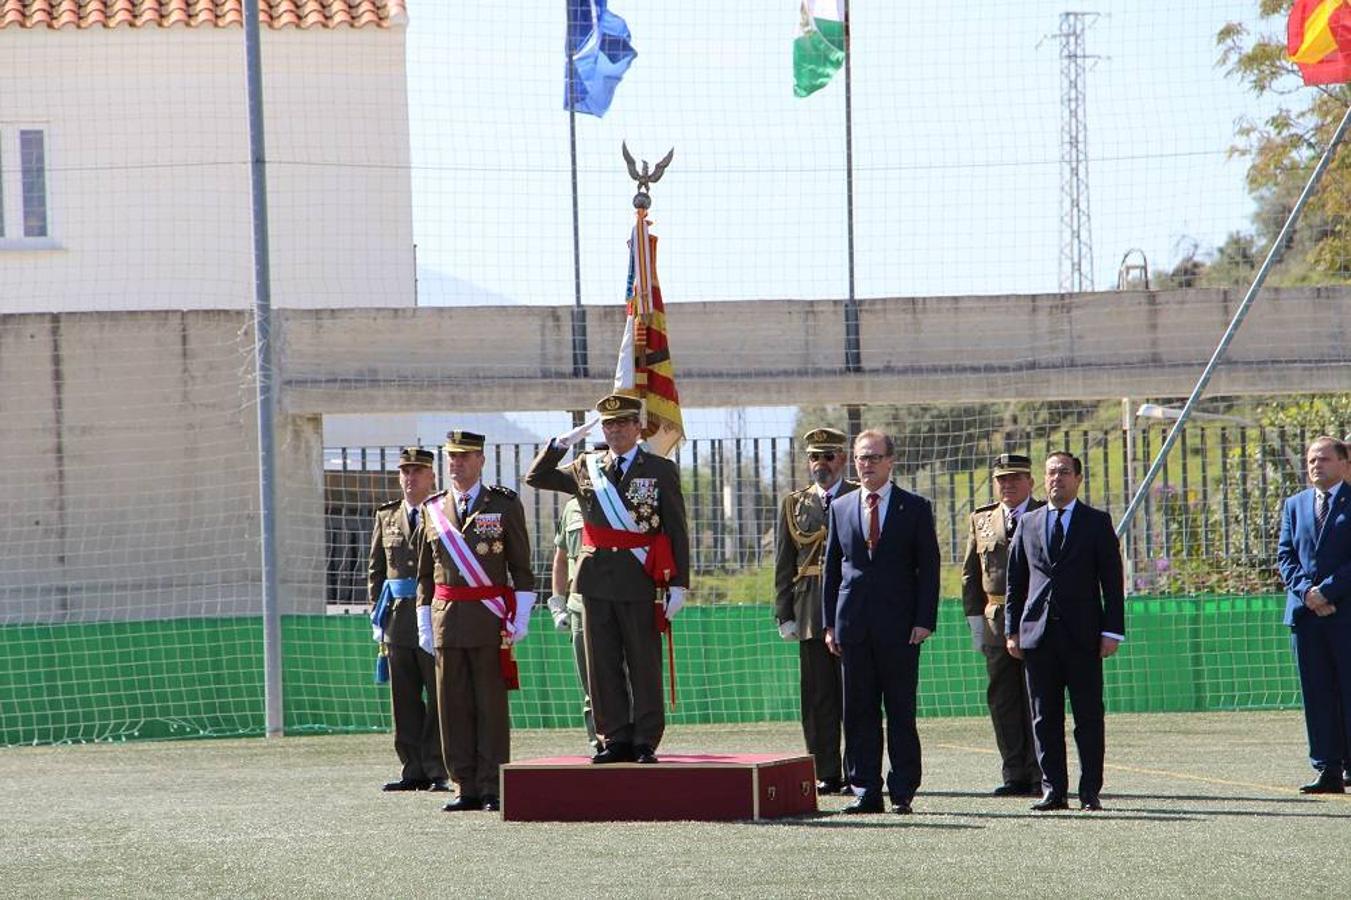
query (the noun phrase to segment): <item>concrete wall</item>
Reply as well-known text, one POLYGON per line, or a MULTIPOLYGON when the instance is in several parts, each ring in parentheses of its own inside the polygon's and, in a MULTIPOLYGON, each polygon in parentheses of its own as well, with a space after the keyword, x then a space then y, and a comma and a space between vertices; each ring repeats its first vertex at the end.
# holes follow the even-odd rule
MULTIPOLYGON (((0 524, 0 623, 217 615, 259 611, 257 457, 251 335, 244 310, 0 315, 0 487, 9 515, 0 524)), ((864 372, 844 375, 841 303, 792 302, 682 304, 670 310, 672 348, 682 396, 687 406, 1175 396, 1189 392, 1237 300, 1221 291, 1190 293, 870 300, 861 304, 864 372)), ((282 384, 278 436, 282 609, 319 612, 325 593, 321 423, 324 413, 559 410, 587 406, 608 388, 621 322, 617 308, 589 308, 591 378, 571 377, 569 308, 288 310, 279 316, 282 384)), ((1346 391, 1351 384, 1351 289, 1273 291, 1260 301, 1213 386, 1214 394, 1346 391)))
MULTIPOLYGON (((46 128, 50 248, 0 247, 0 312, 43 312, 77 310, 245 308, 251 304, 253 272, 243 36, 242 28, 7 29, 0 30, 0 57, 7 63, 0 84, 0 128, 18 124, 46 128)), ((413 306, 414 273, 404 28, 263 29, 264 92, 273 300, 277 307, 413 306)))

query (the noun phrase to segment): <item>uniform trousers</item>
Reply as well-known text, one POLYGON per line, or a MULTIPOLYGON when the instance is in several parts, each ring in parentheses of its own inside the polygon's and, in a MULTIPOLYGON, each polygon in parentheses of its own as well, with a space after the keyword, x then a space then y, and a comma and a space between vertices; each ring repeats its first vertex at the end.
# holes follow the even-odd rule
POLYGON ((655 603, 651 600, 620 600, 584 594, 584 633, 589 685, 596 731, 607 742, 647 745, 655 750, 663 736, 665 721, 662 692, 660 635, 655 630, 655 603))
POLYGON ((801 721, 807 750, 814 757, 817 779, 841 779, 841 735, 843 698, 840 659, 828 651, 822 636, 799 641, 801 721))
POLYGON ((415 646, 410 647, 390 645, 388 649, 389 673, 396 753, 402 765, 401 778, 407 781, 445 780, 447 774, 440 745, 435 658, 415 646))
POLYGON ((440 704, 440 729, 442 752, 452 779, 459 787, 461 796, 478 797, 499 795, 499 767, 510 760, 510 727, 506 686, 502 676, 498 645, 471 648, 437 647, 436 674, 440 704))

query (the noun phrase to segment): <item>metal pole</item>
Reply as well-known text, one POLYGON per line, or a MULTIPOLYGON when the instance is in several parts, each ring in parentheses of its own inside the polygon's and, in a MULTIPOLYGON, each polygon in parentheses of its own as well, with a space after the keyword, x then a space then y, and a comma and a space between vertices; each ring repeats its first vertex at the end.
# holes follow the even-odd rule
POLYGON ((266 735, 279 737, 283 732, 282 701, 281 628, 278 602, 277 551, 275 520, 275 457, 274 412, 275 373, 271 343, 271 299, 263 103, 259 19, 259 0, 244 0, 244 26, 249 137, 254 265, 254 327, 257 380, 257 419, 259 454, 260 524, 262 588, 265 717, 266 735))
POLYGON ((572 345, 573 377, 583 378, 588 376, 587 345, 587 324, 582 302, 580 263, 579 195, 578 186, 575 110, 569 109, 569 134, 570 142, 572 222, 574 261, 574 305, 572 313, 572 345))
POLYGON ((1169 453, 1181 434, 1184 427, 1257 296, 1277 256, 1285 246, 1304 208, 1329 165, 1351 122, 1351 108, 1349 106, 1322 156, 1310 176, 1301 194, 1257 273, 1241 304, 1235 313, 1175 423, 1117 526, 1118 537, 1125 533, 1155 478, 1165 465, 1169 453))
POLYGON ((846 158, 847 228, 848 292, 845 309, 845 369, 850 373, 862 371, 858 310, 855 289, 855 243, 853 165, 852 152, 852 101, 850 3, 845 0, 844 9, 845 126, 846 158))
MULTIPOLYGON (((588 377, 587 324, 582 302, 580 261, 579 195, 577 165, 575 94, 574 86, 575 66, 569 56, 568 74, 569 148, 570 152, 572 225, 574 260, 574 306, 572 312, 572 377, 581 378, 588 377)), ((565 23, 568 15, 570 0, 565 0, 565 23)), ((570 43, 566 50, 570 55, 572 50, 570 43)))

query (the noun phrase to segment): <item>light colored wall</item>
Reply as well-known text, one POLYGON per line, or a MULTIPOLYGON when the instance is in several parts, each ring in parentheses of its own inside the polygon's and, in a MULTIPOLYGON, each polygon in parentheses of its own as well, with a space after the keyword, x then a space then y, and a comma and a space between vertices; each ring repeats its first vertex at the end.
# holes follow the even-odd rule
MULTIPOLYGON (((46 126, 51 233, 59 250, 0 250, 0 311, 246 308, 253 302, 253 273, 243 29, 130 28, 46 31, 1 29, 0 127, 11 122, 46 126)), ((404 29, 264 30, 263 45, 273 302, 278 307, 412 306, 414 289, 404 29)))
MULTIPOLYGON (((0 315, 0 489, 8 514, 0 524, 0 624, 255 613, 260 609, 257 455, 251 338, 246 311, 207 310, 0 315)), ((1189 391, 1238 299, 1215 291, 1166 294, 871 300, 861 306, 865 372, 840 375, 840 303, 682 304, 671 309, 671 336, 680 389, 688 408, 756 403, 898 402, 1180 395, 1189 391)), ((326 594, 321 454, 323 413, 558 410, 584 406, 607 390, 620 320, 616 308, 590 309, 592 379, 572 379, 566 350, 570 310, 547 308, 289 310, 281 316, 279 367, 283 377, 277 436, 282 610, 321 612, 326 594)), ((1271 292, 1259 302, 1214 385, 1215 394, 1344 391, 1351 382, 1351 289, 1296 289, 1271 292)))

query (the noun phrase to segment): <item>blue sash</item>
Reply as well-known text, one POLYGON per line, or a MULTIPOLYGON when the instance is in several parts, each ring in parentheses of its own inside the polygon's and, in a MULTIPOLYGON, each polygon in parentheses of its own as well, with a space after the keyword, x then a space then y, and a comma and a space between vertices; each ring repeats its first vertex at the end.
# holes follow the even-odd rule
POLYGON ((383 642, 385 628, 396 599, 410 599, 416 597, 417 582, 416 578, 401 578, 399 579, 386 579, 376 605, 370 616, 371 624, 377 641, 383 642))

